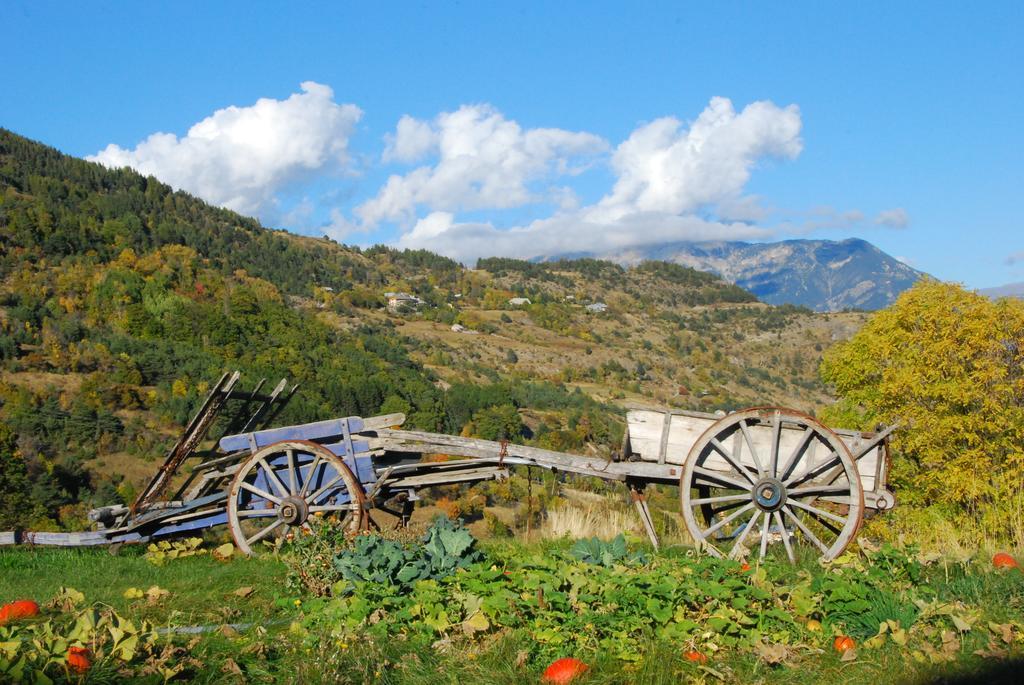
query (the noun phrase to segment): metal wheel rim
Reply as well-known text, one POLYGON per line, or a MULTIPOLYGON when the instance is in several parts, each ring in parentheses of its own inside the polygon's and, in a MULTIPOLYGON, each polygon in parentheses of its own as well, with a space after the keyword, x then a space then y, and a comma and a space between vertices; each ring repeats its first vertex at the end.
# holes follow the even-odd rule
MULTIPOLYGON (((813 547, 825 561, 838 557, 854 538, 862 522, 864 508, 862 484, 854 461, 846 445, 833 431, 811 417, 793 410, 768 407, 736 412, 712 424, 691 448, 680 483, 682 512, 688 531, 699 546, 712 556, 738 558, 745 553, 747 540, 752 542, 750 553, 763 560, 772 544, 781 543, 790 561, 795 562, 798 541, 813 547), (771 499, 755 498, 755 484, 774 485, 774 481, 782 482, 785 492, 781 505, 770 505, 771 499), (767 455, 754 448, 750 427, 767 425, 772 429, 767 455), (802 429, 794 447, 782 446, 782 431, 795 427, 802 429), (710 470, 705 467, 712 455, 728 469, 710 470), (813 459, 814 444, 829 450, 821 460, 813 459), (707 498, 722 498, 711 505, 707 498)), ((795 435, 787 433, 787 440, 792 441, 795 435)))
POLYGON ((253 544, 290 532, 297 528, 309 531, 305 516, 321 512, 341 515, 341 524, 347 531, 354 532, 358 530, 362 516, 364 494, 355 476, 342 459, 326 448, 314 442, 301 440, 277 442, 256 451, 241 464, 229 489, 227 506, 228 524, 236 547, 247 555, 253 555, 253 544), (262 520, 268 522, 255 534, 250 534, 242 527, 247 523, 262 520), (283 455, 287 458, 284 468, 275 468, 272 459, 283 455), (333 503, 340 493, 348 496, 349 503, 333 503), (267 489, 258 486, 260 474, 267 489), (299 516, 295 515, 295 509, 303 510, 299 516), (266 494, 277 500, 267 499, 266 494))

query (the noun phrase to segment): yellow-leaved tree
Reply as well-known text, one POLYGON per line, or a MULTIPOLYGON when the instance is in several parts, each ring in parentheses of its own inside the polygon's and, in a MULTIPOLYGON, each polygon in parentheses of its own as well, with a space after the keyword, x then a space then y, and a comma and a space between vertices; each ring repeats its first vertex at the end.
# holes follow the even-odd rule
POLYGON ((822 380, 834 387, 840 400, 824 412, 825 419, 837 425, 869 429, 880 423, 898 422, 902 426, 892 440, 893 462, 891 481, 903 503, 923 505, 943 505, 951 512, 983 517, 988 530, 1009 530, 1006 515, 1011 503, 1020 504, 1024 465, 1024 301, 1010 298, 993 301, 956 285, 925 279, 901 295, 892 306, 875 314, 853 338, 828 350, 821 367, 822 380))

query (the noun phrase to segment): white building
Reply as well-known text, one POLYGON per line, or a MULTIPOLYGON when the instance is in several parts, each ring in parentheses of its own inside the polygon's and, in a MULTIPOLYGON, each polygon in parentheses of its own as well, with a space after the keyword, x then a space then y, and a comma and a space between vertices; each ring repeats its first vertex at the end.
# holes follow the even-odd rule
POLYGON ((390 311, 395 312, 402 306, 407 306, 415 308, 425 303, 424 301, 413 295, 402 292, 387 292, 384 294, 387 299, 387 307, 390 311))

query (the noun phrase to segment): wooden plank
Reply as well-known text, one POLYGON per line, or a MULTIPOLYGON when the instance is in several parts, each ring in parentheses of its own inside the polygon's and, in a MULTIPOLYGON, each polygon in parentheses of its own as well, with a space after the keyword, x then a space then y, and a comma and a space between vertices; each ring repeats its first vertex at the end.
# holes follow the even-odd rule
POLYGON ((463 468, 459 470, 408 476, 395 478, 386 483, 386 487, 392 489, 410 487, 416 488, 465 482, 469 482, 485 480, 500 480, 509 476, 509 470, 492 464, 475 468, 463 468))
POLYGON ((164 463, 132 505, 131 510, 135 512, 145 508, 159 499, 182 463, 190 456, 209 430, 231 391, 240 378, 240 371, 235 371, 230 374, 224 374, 208 395, 202 406, 192 419, 179 439, 169 452, 164 463))
MULTIPOLYGON (((678 483, 683 471, 678 465, 640 462, 611 462, 587 456, 569 454, 508 443, 503 461, 508 464, 537 466, 542 468, 598 477, 607 480, 625 481, 629 476, 652 482, 678 483)), ((501 443, 491 441, 415 431, 389 430, 379 430, 377 438, 370 438, 370 448, 396 452, 419 453, 423 454, 442 453, 470 457, 475 457, 495 463, 499 461, 502 448, 501 443)))
MULTIPOLYGON (((708 428, 723 417, 697 412, 664 412, 649 410, 632 410, 627 413, 628 443, 631 453, 640 457, 643 461, 684 465, 690 450, 708 428), (667 419, 670 425, 666 435, 664 428, 667 419)), ((879 478, 879 463, 884 460, 883 440, 896 426, 892 426, 879 433, 863 433, 842 429, 835 431, 848 447, 858 463, 858 468, 864 489, 869 491, 885 485, 879 478)), ((773 437, 772 423, 750 425, 749 432, 763 466, 768 467, 773 437)), ((784 425, 779 437, 779 463, 786 464, 790 456, 801 444, 803 430, 794 426, 784 425)), ((807 448, 805 455, 791 475, 801 475, 827 461, 831 455, 815 439, 807 448)), ((746 445, 739 441, 731 441, 726 447, 740 463, 753 467, 755 463, 746 445)), ((715 451, 704 465, 710 469, 727 471, 732 469, 723 457, 715 451)))
POLYGON ((397 413, 364 419, 357 417, 341 418, 269 429, 248 433, 237 434, 223 437, 219 443, 221 450, 228 452, 243 451, 249 449, 252 443, 250 437, 257 447, 261 447, 284 440, 308 440, 319 441, 344 437, 346 420, 352 435, 403 424, 406 415, 397 413))
POLYGON ((663 418, 661 433, 658 456, 657 462, 660 464, 666 463, 666 458, 669 444, 670 432, 672 421, 672 415, 666 411, 663 418))

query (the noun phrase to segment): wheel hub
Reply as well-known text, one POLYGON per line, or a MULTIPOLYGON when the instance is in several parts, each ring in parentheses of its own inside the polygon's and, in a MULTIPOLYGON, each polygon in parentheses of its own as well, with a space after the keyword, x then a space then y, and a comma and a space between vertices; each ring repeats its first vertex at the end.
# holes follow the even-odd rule
POLYGON ((756 483, 753 489, 754 501, 757 507, 763 511, 772 512, 779 510, 785 504, 786 498, 786 488, 780 480, 773 478, 764 478, 756 483))
POLYGON ((293 526, 300 525, 306 521, 309 515, 308 505, 301 497, 290 496, 283 499, 282 500, 278 510, 278 517, 287 524, 293 526))

